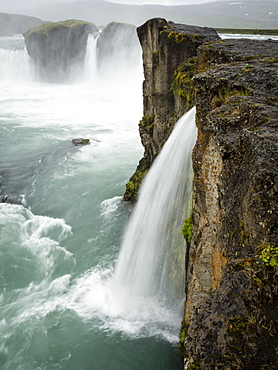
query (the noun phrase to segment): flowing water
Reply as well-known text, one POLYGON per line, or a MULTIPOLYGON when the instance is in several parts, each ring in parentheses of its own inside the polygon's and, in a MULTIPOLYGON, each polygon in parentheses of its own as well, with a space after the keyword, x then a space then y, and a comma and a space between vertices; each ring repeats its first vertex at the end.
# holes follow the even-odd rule
MULTIPOLYGON (((173 288, 170 302, 168 291, 165 297, 165 277, 175 273, 169 266, 162 266, 161 261, 170 253, 165 246, 154 271, 164 269, 163 280, 151 290, 149 280, 157 281, 154 275, 147 276, 146 289, 142 288, 138 274, 148 274, 129 256, 134 238, 137 247, 139 239, 128 232, 114 273, 123 238, 131 212, 130 206, 122 202, 125 185, 143 153, 138 132, 138 123, 142 115, 142 62, 138 54, 138 65, 120 72, 99 74, 96 65, 95 39, 89 40, 84 74, 68 84, 50 84, 35 80, 32 62, 28 59, 22 36, 0 37, 0 195, 7 203, 0 203, 0 367, 4 370, 64 369, 71 370, 129 370, 180 369, 182 365, 177 346, 181 315, 181 287, 173 288), (90 139, 90 145, 75 147, 70 140, 81 137, 90 139), (133 266, 137 279, 131 273, 128 265, 133 266), (128 281, 128 290, 122 291, 128 281)), ((180 204, 189 194, 182 194, 173 206, 187 212, 180 204)), ((132 217, 148 223, 145 213, 154 212, 144 208, 143 215, 132 217)), ((149 253, 159 254, 157 249, 153 252, 145 251, 147 262, 149 253)), ((144 241, 143 252, 147 242, 157 244, 157 236, 155 241, 144 241)), ((165 210, 157 209, 152 219, 165 210)), ((188 169, 180 168, 182 178, 188 169)), ((142 203, 150 202, 151 193, 142 203)), ((169 256, 170 265, 177 257, 169 256)), ((157 180, 163 184, 166 180, 162 177, 157 180)))

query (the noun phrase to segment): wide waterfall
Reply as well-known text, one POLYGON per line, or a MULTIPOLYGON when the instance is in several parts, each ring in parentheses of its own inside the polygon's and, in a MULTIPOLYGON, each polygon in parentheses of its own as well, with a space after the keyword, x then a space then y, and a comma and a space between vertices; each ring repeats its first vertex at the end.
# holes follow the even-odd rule
POLYGON ((116 70, 111 59, 111 71, 108 64, 101 72, 98 68, 96 40, 89 37, 84 73, 67 83, 47 83, 36 79, 32 63, 24 47, 23 36, 0 37, 0 202, 0 239, 0 368, 4 370, 18 369, 27 370, 43 369, 92 370, 158 370, 182 369, 183 365, 177 350, 183 296, 184 244, 180 231, 182 223, 187 214, 192 178, 190 155, 196 134, 193 111, 181 119, 163 149, 147 178, 130 225, 125 233, 133 209, 122 201, 125 185, 142 155, 142 148, 138 132, 138 123, 142 116, 142 91, 143 71, 140 52, 137 64, 116 70), (88 138, 91 145, 73 146, 72 138, 88 138), (143 240, 133 234, 144 236, 143 240))
POLYGON ((191 153, 196 140, 195 106, 179 120, 170 136, 148 174, 141 191, 137 205, 127 230, 115 271, 115 281, 118 286, 127 288, 130 297, 154 296, 169 304, 183 297, 185 277, 184 273, 185 267, 185 242, 181 234, 183 220, 189 216, 193 174, 192 172, 191 153))

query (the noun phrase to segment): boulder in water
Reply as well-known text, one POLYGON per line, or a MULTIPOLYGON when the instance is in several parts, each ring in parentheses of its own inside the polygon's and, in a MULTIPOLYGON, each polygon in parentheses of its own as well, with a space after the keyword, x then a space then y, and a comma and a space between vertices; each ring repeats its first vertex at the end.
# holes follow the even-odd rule
POLYGON ((93 23, 76 20, 68 20, 63 22, 47 23, 32 28, 23 34, 25 39, 27 50, 35 65, 35 70, 38 78, 50 82, 63 82, 71 80, 74 74, 83 70, 85 59, 88 35, 99 32, 97 28, 93 23))
POLYGON ((90 144, 90 140, 88 139, 81 138, 77 139, 72 139, 72 142, 75 146, 86 145, 90 144))

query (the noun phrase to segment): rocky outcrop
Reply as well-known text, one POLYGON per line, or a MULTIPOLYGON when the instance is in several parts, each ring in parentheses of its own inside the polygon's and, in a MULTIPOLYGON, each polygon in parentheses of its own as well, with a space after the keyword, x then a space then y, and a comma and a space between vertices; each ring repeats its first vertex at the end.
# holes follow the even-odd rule
POLYGON ((139 130, 142 143, 145 149, 144 157, 140 162, 139 166, 127 185, 126 192, 124 196, 125 200, 136 201, 136 193, 145 174, 159 152, 172 130, 173 126, 176 121, 186 110, 194 105, 194 100, 191 100, 186 106, 177 104, 175 107, 175 98, 173 88, 173 80, 174 72, 179 65, 197 55, 197 50, 200 45, 205 42, 219 39, 219 37, 213 29, 182 25, 168 22, 164 19, 157 18, 147 21, 147 22, 136 30, 142 47, 143 55, 144 76, 145 78, 143 86, 144 115, 139 125, 139 130))
POLYGON ((193 81, 197 110, 198 139, 193 154, 194 180, 193 233, 188 253, 189 257, 187 276, 187 292, 184 326, 186 333, 184 348, 189 369, 262 369, 265 365, 269 369, 277 369, 278 321, 278 283, 278 243, 277 222, 278 206, 277 202, 278 186, 277 168, 278 124, 278 68, 278 42, 246 40, 224 40, 201 46, 198 51, 196 70, 204 72, 194 76, 193 81))
POLYGON ((115 22, 111 22, 103 30, 97 40, 97 59, 99 71, 101 73, 107 73, 107 69, 111 70, 111 66, 113 66, 113 75, 116 75, 120 71, 133 68, 138 64, 139 57, 141 53, 141 49, 136 32, 136 27, 133 25, 115 22))
POLYGON ((39 25, 43 23, 43 21, 38 18, 28 16, 13 14, 0 13, 0 36, 10 36, 14 34, 22 34, 32 27, 39 25))
POLYGON ((67 21, 52 23, 46 23, 40 26, 32 28, 28 31, 24 33, 25 41, 28 52, 34 62, 37 78, 47 81, 54 82, 59 82, 70 81, 74 75, 82 72, 85 60, 88 34, 99 32, 94 24, 87 22, 75 20, 67 20, 67 21))
MULTIPOLYGON (((156 19, 148 22, 138 30, 143 49, 145 75, 144 90, 144 118, 139 126, 140 133, 145 150, 145 155, 139 166, 138 177, 142 177, 171 132, 173 117, 180 115, 196 104, 196 121, 198 129, 198 138, 193 153, 194 180, 192 217, 186 220, 184 232, 188 240, 185 314, 182 327, 180 347, 185 359, 186 369, 277 369, 278 327, 278 204, 277 200, 278 190, 277 159, 278 133, 278 41, 260 41, 243 39, 200 42, 197 46, 191 43, 196 39, 179 32, 173 35, 164 20, 156 19), (176 42, 171 50, 171 57, 178 65, 167 64, 167 46, 161 42, 163 37, 176 42), (186 45, 188 52, 181 51, 179 40, 191 39, 186 45), (173 93, 169 95, 169 85, 173 93)), ((130 186, 131 199, 134 185, 136 178, 130 186)))

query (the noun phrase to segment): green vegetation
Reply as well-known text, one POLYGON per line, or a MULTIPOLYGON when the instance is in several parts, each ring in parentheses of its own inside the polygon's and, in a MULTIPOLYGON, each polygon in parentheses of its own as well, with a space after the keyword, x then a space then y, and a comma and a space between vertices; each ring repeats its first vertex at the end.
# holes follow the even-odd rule
POLYGON ((154 122, 154 115, 150 115, 152 116, 143 116, 141 121, 139 123, 139 128, 143 128, 148 131, 148 132, 152 137, 153 132, 154 122))
POLYGON ((129 202, 132 203, 136 202, 136 201, 138 197, 138 193, 143 180, 145 177, 149 169, 149 167, 147 164, 144 159, 141 159, 137 168, 135 172, 130 179, 126 186, 126 190, 124 196, 124 200, 129 202))
POLYGON ((73 29, 78 27, 81 25, 87 25, 88 27, 88 33, 91 32, 91 28, 96 26, 94 26, 94 24, 89 22, 77 20, 71 20, 73 19, 59 22, 50 22, 46 23, 33 27, 23 34, 25 38, 29 38, 31 34, 36 34, 42 37, 46 37, 48 33, 57 28, 63 27, 73 29))
POLYGON ((187 35, 183 33, 179 33, 171 31, 171 32, 168 33, 168 39, 174 39, 175 42, 179 44, 184 41, 187 35))
POLYGON ((272 267, 275 271, 275 272, 278 276, 278 247, 273 246, 269 243, 267 242, 263 242, 260 246, 261 252, 259 255, 260 259, 268 266, 272 267))
POLYGON ((190 243, 192 236, 193 231, 192 224, 192 216, 191 216, 187 218, 186 218, 184 222, 184 227, 183 225, 182 233, 185 239, 188 243, 190 243))

